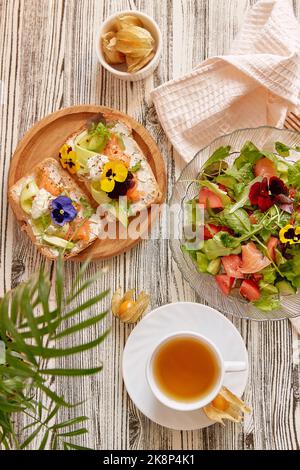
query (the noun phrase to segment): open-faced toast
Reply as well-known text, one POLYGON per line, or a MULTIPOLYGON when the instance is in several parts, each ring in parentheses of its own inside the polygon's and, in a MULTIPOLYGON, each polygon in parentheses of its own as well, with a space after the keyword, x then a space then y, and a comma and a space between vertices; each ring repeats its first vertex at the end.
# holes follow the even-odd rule
POLYGON ((134 138, 131 127, 129 122, 111 113, 97 115, 94 120, 69 137, 60 152, 60 160, 62 165, 79 178, 85 185, 95 202, 99 205, 112 206, 115 210, 115 215, 126 225, 127 219, 156 203, 161 203, 162 194, 147 158, 134 138), (127 208, 125 217, 122 209, 122 218, 119 209, 119 196, 127 197, 127 208))
POLYGON ((90 245, 97 237, 99 228, 97 219, 94 215, 95 210, 91 205, 89 199, 74 180, 67 173, 56 160, 48 158, 33 168, 32 172, 15 183, 9 190, 9 200, 13 210, 22 227, 42 253, 49 259, 56 259, 61 251, 65 259, 75 256, 90 245))

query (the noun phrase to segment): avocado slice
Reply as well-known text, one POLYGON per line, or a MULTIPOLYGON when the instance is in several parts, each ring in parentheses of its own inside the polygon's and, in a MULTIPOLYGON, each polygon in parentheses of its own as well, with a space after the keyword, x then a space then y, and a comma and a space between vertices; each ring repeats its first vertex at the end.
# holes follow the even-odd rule
POLYGON ((75 245, 74 243, 56 236, 44 235, 43 237, 43 241, 53 246, 65 249, 71 250, 75 245))
POLYGON ((30 214, 32 205, 33 198, 37 195, 39 189, 37 185, 33 179, 26 183, 26 184, 23 188, 20 195, 20 204, 23 210, 28 214, 30 214))
POLYGON ((88 135, 87 131, 85 131, 79 135, 75 140, 74 145, 74 149, 76 153, 79 162, 84 169, 86 169, 86 164, 88 159, 92 156, 97 155, 97 152, 92 151, 88 149, 89 142, 91 138, 92 137, 88 135))
POLYGON ((283 295, 292 295, 296 293, 296 289, 287 281, 285 280, 281 280, 276 283, 276 286, 279 291, 280 294, 283 295))

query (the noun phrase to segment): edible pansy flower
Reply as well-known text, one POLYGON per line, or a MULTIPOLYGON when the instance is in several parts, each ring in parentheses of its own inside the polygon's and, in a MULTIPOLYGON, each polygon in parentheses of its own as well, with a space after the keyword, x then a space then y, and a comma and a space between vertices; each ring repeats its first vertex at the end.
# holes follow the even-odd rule
POLYGON ((69 197, 65 196, 59 196, 51 202, 51 218, 54 224, 62 226, 66 223, 74 220, 77 215, 77 211, 73 205, 72 201, 69 197))
POLYGON ((288 190, 284 183, 280 178, 274 176, 269 179, 265 177, 261 182, 256 182, 251 186, 249 194, 249 198, 251 205, 257 205, 260 211, 264 212, 270 208, 276 201, 280 202, 280 198, 284 195, 288 195, 288 190))
POLYGON ((128 170, 126 166, 122 162, 118 161, 112 161, 105 164, 103 168, 102 175, 100 182, 100 186, 103 191, 107 193, 111 193, 114 190, 116 183, 124 183, 127 178, 128 174, 128 170))
POLYGON ((59 156, 60 162, 63 168, 68 170, 71 174, 75 174, 80 168, 80 164, 79 164, 76 152, 72 150, 72 148, 66 144, 64 144, 61 148, 59 154, 59 156))
POLYGON ((292 225, 288 224, 280 230, 279 235, 280 240, 282 243, 286 243, 293 244, 300 243, 300 227, 295 227, 292 225))

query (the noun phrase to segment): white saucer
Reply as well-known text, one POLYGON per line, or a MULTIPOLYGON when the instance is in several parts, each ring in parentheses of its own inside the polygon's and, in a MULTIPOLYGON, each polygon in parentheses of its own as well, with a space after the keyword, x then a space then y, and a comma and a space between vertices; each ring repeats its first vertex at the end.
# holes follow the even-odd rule
POLYGON ((238 372, 227 372, 225 376, 224 385, 237 395, 241 397, 246 386, 248 375, 248 359, 246 347, 240 334, 233 324, 219 312, 207 306, 201 304, 188 302, 178 302, 160 307, 147 314, 138 324, 130 334, 123 353, 123 377, 129 396, 141 412, 150 419, 162 426, 177 430, 192 430, 204 428, 214 423, 206 417, 204 411, 200 410, 186 412, 169 409, 157 400, 150 389, 146 379, 146 365, 148 357, 159 340, 166 335, 181 330, 191 330, 202 334, 215 342, 225 361, 245 361, 247 365, 247 370, 238 372))

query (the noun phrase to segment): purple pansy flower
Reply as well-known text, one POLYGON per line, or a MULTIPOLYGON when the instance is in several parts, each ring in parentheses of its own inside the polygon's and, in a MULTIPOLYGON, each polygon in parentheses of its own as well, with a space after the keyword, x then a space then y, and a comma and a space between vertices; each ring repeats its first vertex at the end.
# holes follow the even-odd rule
POLYGON ((51 217, 53 222, 57 225, 63 226, 65 223, 70 222, 77 216, 77 212, 75 208, 72 203, 72 201, 69 197, 65 196, 60 196, 52 201, 51 206, 51 217))

